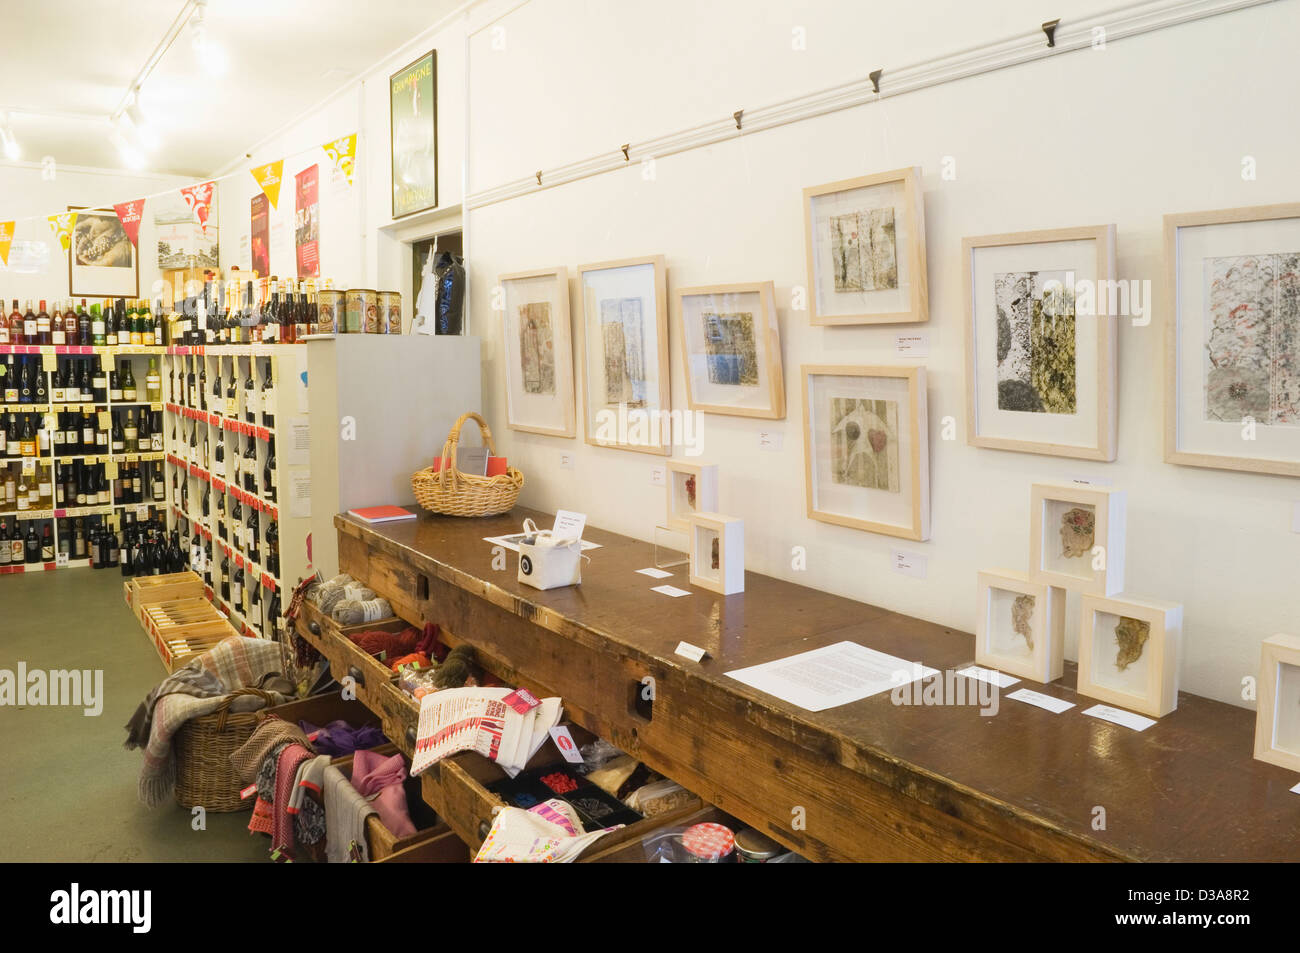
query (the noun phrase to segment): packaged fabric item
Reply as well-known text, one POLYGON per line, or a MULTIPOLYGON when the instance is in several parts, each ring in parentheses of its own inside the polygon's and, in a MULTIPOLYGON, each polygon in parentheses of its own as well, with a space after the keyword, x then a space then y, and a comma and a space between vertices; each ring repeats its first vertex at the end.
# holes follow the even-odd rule
POLYGON ((417 736, 411 774, 415 776, 446 756, 464 751, 476 751, 498 764, 509 777, 515 777, 531 757, 549 737, 549 729, 558 724, 562 713, 560 698, 546 698, 524 711, 505 701, 518 696, 510 687, 451 688, 426 694, 421 700, 417 736))
POLYGON ((584 833, 577 812, 562 800, 549 799, 527 810, 511 807, 504 808, 496 816, 488 835, 474 859, 474 863, 522 863, 573 862, 587 847, 616 827, 584 833))
POLYGON ((379 621, 390 618, 394 615, 390 604, 385 599, 376 597, 364 600, 349 599, 345 596, 336 603, 331 612, 331 618, 342 625, 355 625, 379 621))
POLYGON ((407 775, 404 757, 400 754, 386 756, 365 750, 357 750, 353 759, 351 783, 358 792, 369 801, 386 827, 400 838, 416 834, 416 828, 410 817, 404 786, 407 775))
POLYGON ((518 581, 540 590, 547 590, 581 583, 581 561, 583 557, 581 539, 577 537, 567 538, 556 537, 550 530, 539 530, 531 519, 526 519, 523 525, 525 536, 518 542, 518 581))
POLYGON ((647 817, 659 816, 691 803, 695 800, 695 795, 672 780, 664 779, 641 786, 625 799, 624 803, 630 808, 647 817))

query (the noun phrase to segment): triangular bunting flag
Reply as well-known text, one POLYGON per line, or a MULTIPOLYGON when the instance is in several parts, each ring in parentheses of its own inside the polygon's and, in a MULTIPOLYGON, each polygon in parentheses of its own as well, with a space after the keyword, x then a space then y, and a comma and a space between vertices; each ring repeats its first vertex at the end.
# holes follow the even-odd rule
POLYGON ((334 180, 340 175, 345 177, 350 186, 352 182, 355 161, 357 134, 353 133, 324 144, 322 148, 334 164, 334 180))
POLYGON ((280 190, 284 159, 250 169, 251 174, 270 202, 273 207, 278 207, 278 198, 280 190))
POLYGON ((185 187, 180 190, 188 206, 197 214, 200 225, 205 228, 208 217, 213 196, 215 184, 212 180, 208 182, 185 187))
POLYGON ((59 240, 63 250, 67 251, 70 246, 72 232, 78 216, 76 212, 65 212, 48 216, 48 221, 52 230, 59 240))
POLYGON ((145 199, 139 199, 128 202, 115 204, 114 209, 131 244, 138 247, 138 234, 142 217, 142 212, 145 199))
POLYGON ((10 249, 14 234, 15 221, 0 222, 0 259, 7 268, 10 249))

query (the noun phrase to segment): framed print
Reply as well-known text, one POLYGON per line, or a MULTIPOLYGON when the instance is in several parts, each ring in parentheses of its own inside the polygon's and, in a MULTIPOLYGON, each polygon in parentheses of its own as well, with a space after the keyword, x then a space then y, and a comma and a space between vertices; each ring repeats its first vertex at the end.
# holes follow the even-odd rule
POLYGON ((390 136, 392 199, 392 217, 396 219, 435 207, 438 203, 437 154, 437 84, 436 51, 431 51, 390 76, 390 136))
POLYGON ((712 513, 701 513, 693 514, 690 521, 690 554, 689 583, 723 595, 744 592, 744 528, 742 519, 712 513))
POLYGON ((1081 694, 1153 717, 1162 717, 1177 708, 1178 672, 1182 624, 1182 605, 1130 597, 1110 598, 1084 594, 1082 598, 1082 619, 1080 632, 1077 691, 1081 694))
POLYGON ((1101 487, 1043 483, 1031 487, 1030 579, 1079 592, 1107 596, 1124 589, 1126 494, 1122 491, 1101 487))
POLYGON ((1176 464, 1300 476, 1300 203, 1165 216, 1166 302, 1165 322, 1166 364, 1165 461, 1176 464))
POLYGON ((575 402, 567 268, 561 267, 504 275, 499 280, 503 295, 503 325, 506 372, 507 423, 511 429, 560 437, 575 437, 575 402))
POLYGON ((978 573, 978 598, 975 663, 1045 684, 1063 675, 1066 590, 1032 581, 1026 573, 1008 570, 991 570, 978 573))
POLYGON ((578 270, 583 313, 584 395, 586 441, 592 445, 666 455, 671 451, 671 429, 665 262, 662 255, 583 265, 578 270))
POLYGON ((1261 647, 1261 662, 1257 700, 1257 715, 1254 758, 1300 773, 1300 637, 1280 634, 1264 640, 1261 647))
POLYGON ((774 282, 749 283, 680 289, 677 293, 680 313, 679 336, 686 375, 689 406, 692 410, 751 417, 778 419, 785 418, 785 399, 778 325, 774 300, 774 282))
POLYGON ((976 446, 1111 462, 1116 457, 1116 317, 1109 313, 1114 269, 1114 225, 1103 225, 964 238, 963 243, 967 377, 967 442, 976 446))
POLYGON ((691 464, 681 461, 667 461, 668 495, 666 527, 681 532, 689 532, 693 515, 697 512, 716 512, 719 506, 718 479, 718 465, 691 464))
POLYGON ((929 493, 926 376, 924 368, 880 366, 870 367, 804 365, 801 370, 804 411, 805 478, 807 514, 812 519, 908 539, 923 540, 929 537, 929 493))
POLYGON ((70 295, 74 297, 136 297, 139 293, 139 250, 133 245, 115 211, 89 210, 69 206, 68 211, 78 211, 68 253, 70 295))
POLYGON ((883 323, 922 322, 929 320, 923 204, 919 168, 907 168, 805 188, 803 194, 810 322, 814 325, 853 325, 883 323))

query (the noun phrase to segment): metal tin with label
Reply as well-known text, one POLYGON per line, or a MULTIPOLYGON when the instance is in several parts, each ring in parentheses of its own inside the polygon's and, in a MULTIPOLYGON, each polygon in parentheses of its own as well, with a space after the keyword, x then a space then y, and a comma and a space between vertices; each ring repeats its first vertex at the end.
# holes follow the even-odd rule
POLYGON ((344 321, 344 293, 338 290, 322 289, 317 292, 318 334, 342 333, 344 321))
POLYGON ((402 330, 402 308, 400 292, 389 291, 379 293, 380 333, 391 334, 400 334, 402 330))
POLYGON ((371 289, 349 289, 345 296, 345 322, 343 330, 347 333, 377 333, 378 325, 378 306, 377 293, 371 289))

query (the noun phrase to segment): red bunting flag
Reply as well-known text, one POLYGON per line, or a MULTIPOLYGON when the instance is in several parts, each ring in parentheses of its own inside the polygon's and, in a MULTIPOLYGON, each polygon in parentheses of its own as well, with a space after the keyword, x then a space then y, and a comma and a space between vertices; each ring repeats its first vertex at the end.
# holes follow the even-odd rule
POLYGON ((200 225, 205 228, 214 192, 214 181, 208 182, 185 187, 180 190, 189 207, 197 213, 200 225))
POLYGON ((131 244, 138 247, 138 234, 142 216, 142 211, 145 199, 140 199, 114 205, 114 209, 131 244))

